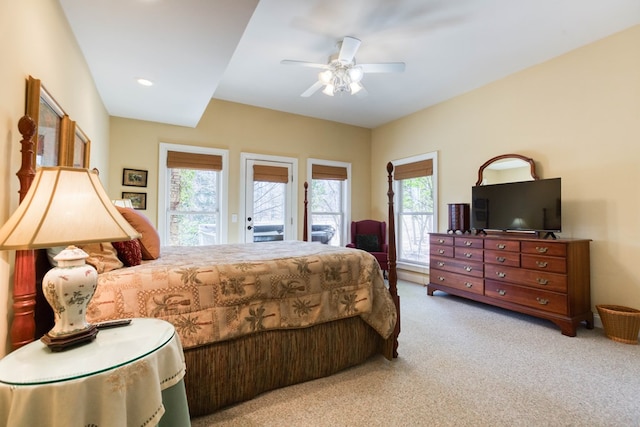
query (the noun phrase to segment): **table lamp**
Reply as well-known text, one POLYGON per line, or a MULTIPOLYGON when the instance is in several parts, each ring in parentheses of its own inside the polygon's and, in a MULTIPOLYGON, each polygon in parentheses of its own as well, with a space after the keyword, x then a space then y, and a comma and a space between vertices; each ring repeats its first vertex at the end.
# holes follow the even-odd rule
POLYGON ((37 171, 29 190, 20 205, 0 230, 0 250, 15 250, 36 249, 70 245, 54 258, 59 266, 52 269, 44 276, 42 284, 44 296, 53 309, 55 326, 40 339, 55 352, 95 339, 97 328, 86 321, 86 308, 96 289, 97 273, 94 267, 85 263, 88 254, 75 246, 91 243, 121 241, 139 238, 140 234, 119 213, 104 190, 96 172, 85 169, 65 167, 41 167, 37 171))

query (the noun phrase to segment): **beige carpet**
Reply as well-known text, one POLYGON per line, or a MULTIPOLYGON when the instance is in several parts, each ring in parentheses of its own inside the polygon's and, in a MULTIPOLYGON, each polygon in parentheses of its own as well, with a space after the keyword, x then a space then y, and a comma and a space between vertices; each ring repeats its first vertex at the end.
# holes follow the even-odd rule
POLYGON ((606 338, 602 329, 587 330, 584 326, 579 328, 577 337, 571 338, 561 335, 558 328, 549 322, 439 293, 432 297, 427 296, 424 286, 403 282, 398 284, 402 307, 402 331, 400 336, 399 359, 390 362, 379 356, 362 365, 329 377, 266 393, 252 400, 191 421, 194 427, 219 426, 593 426, 640 426, 640 346, 616 343, 606 338))

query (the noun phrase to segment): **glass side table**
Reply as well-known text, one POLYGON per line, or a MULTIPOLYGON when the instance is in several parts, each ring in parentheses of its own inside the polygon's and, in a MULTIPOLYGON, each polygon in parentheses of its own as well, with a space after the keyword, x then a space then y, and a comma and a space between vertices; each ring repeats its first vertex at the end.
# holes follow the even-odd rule
POLYGON ((100 330, 94 341, 62 352, 52 352, 42 341, 35 341, 11 353, 0 361, 0 426, 36 425, 59 426, 138 426, 171 425, 190 426, 189 414, 183 380, 185 370, 184 357, 181 344, 173 326, 160 319, 136 318, 127 326, 100 330))

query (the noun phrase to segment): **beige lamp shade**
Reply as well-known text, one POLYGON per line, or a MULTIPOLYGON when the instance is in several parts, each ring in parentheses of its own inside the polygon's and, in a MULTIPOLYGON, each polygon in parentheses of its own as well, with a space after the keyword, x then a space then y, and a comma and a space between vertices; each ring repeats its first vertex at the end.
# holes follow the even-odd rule
POLYGON ((79 245, 97 242, 123 241, 141 237, 139 233, 124 219, 114 206, 104 190, 96 172, 85 169, 65 167, 41 167, 37 171, 34 179, 24 199, 14 213, 0 230, 0 250, 16 250, 45 248, 70 244, 79 245))

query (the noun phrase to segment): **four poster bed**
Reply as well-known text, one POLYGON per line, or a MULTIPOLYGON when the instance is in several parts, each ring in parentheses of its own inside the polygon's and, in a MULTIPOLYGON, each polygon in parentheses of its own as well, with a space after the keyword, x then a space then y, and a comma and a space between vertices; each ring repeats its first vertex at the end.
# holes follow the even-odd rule
MULTIPOLYGON (((168 321, 174 325, 184 348, 186 367, 185 383, 191 416, 205 415, 225 406, 250 399, 265 391, 326 376, 360 363, 379 353, 390 359, 397 357, 397 339, 400 329, 396 266, 392 180, 393 165, 387 165, 389 210, 389 270, 387 287, 376 259, 367 252, 309 242, 307 234, 307 186, 305 182, 304 241, 292 241, 220 245, 204 247, 162 247, 160 256, 134 266, 105 271, 99 275, 97 290, 88 309, 87 317, 90 323, 132 317, 157 317, 168 321)), ((14 290, 14 316, 11 328, 12 345, 18 347, 42 336, 53 326, 48 305, 39 294, 37 280, 49 266, 44 251, 16 251, 14 290)), ((20 199, 25 195, 33 177, 33 121, 25 116, 19 123, 22 140, 22 166, 18 174, 21 186, 20 199)))

